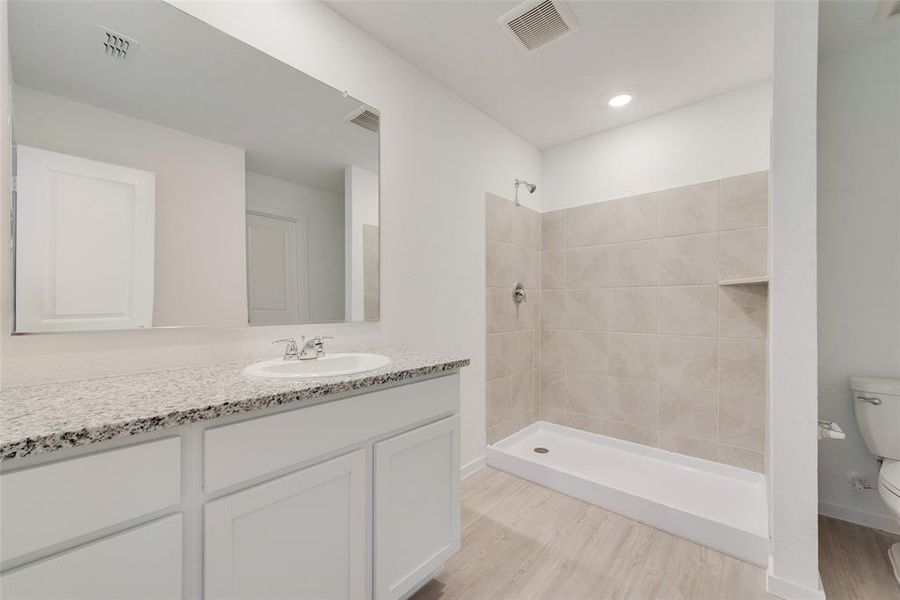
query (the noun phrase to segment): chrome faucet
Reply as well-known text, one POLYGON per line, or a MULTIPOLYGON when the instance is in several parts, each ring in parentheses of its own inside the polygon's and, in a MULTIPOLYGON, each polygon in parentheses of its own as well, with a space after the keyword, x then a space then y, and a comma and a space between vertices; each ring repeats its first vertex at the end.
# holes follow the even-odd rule
POLYGON ((324 340, 334 338, 330 336, 316 336, 307 341, 304 335, 300 340, 304 342, 299 352, 299 360, 312 360, 317 359, 325 354, 324 344, 324 340))
POLYGON ((273 341, 273 344, 277 344, 282 343, 286 344, 283 360, 299 360, 301 357, 295 338, 291 337, 292 338, 286 338, 273 341))

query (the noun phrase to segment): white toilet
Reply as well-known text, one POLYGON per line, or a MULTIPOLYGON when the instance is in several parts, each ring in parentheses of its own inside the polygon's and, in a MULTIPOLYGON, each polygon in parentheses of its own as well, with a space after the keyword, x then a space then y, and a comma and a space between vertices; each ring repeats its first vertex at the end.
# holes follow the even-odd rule
MULTIPOLYGON (((863 377, 851 377, 851 387, 854 397, 854 408, 858 424, 863 438, 870 452, 883 460, 879 475, 878 490, 881 497, 896 518, 900 521, 900 379, 894 379, 863 377)), ((900 542, 890 547, 889 554, 895 576, 900 584, 900 542)))

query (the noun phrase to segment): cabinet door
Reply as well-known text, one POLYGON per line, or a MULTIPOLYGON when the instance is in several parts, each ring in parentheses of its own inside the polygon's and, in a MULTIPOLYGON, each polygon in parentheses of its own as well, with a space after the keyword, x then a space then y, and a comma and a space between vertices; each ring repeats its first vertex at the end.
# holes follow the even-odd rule
POLYGON ((0 576, 0 596, 9 599, 92 599, 127 600, 134 599, 173 600, 182 597, 182 515, 173 515, 23 567, 0 576))
POLYGON ((375 596, 377 600, 391 600, 402 597, 425 578, 442 566, 445 560, 460 548, 460 513, 459 416, 453 416, 375 444, 375 494, 374 498, 375 596))
POLYGON ((365 449, 353 452, 208 503, 205 508, 205 597, 211 599, 234 598, 260 599, 273 598, 311 599, 361 598, 366 594, 367 528, 367 486, 365 449))

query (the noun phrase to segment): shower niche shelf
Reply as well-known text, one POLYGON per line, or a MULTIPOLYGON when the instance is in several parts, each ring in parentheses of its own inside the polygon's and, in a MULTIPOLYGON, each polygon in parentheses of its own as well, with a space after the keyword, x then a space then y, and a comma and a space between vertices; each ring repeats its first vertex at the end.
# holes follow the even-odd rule
POLYGON ((766 275, 764 276, 759 276, 753 277, 722 280, 718 281, 718 285, 723 286, 750 285, 767 285, 769 281, 769 277, 766 275))

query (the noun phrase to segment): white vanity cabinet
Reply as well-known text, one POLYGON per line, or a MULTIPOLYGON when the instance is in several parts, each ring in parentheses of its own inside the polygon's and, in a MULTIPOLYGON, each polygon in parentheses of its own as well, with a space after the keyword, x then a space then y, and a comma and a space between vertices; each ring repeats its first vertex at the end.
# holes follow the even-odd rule
POLYGON ((163 599, 182 597, 182 515, 176 514, 123 532, 25 566, 0 576, 0 596, 6 600, 35 599, 58 600, 100 600, 163 599))
POLYGON ((405 597, 437 571, 460 546, 459 374, 455 373, 378 389, 299 408, 277 408, 188 425, 50 455, 17 469, 5 464, 0 479, 2 508, 0 592, 4 598, 181 598, 214 600, 239 598, 390 599, 405 597))
POLYGON ((452 416, 375 444, 374 479, 375 596, 376 600, 393 600, 400 598, 439 568, 460 546, 459 451, 459 416, 452 416))
POLYGON ((366 593, 367 486, 366 450, 360 449, 347 454, 208 503, 205 508, 204 585, 206 598, 313 598, 317 599, 364 598, 366 593))

